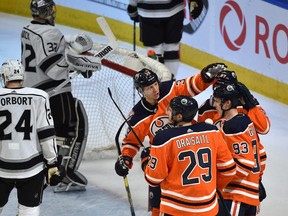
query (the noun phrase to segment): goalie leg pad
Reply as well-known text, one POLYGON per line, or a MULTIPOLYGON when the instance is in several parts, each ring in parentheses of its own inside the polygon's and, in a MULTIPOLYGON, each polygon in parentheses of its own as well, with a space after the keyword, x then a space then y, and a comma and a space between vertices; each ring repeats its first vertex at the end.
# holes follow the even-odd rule
POLYGON ((77 122, 75 129, 75 137, 65 138, 57 137, 58 145, 60 146, 59 150, 59 154, 63 156, 63 160, 62 164, 65 168, 66 173, 66 177, 64 178, 63 183, 68 184, 71 182, 78 185, 83 186, 87 185, 87 180, 81 173, 77 172, 78 169, 82 160, 86 145, 87 141, 88 131, 88 119, 83 105, 80 100, 74 98, 77 122))

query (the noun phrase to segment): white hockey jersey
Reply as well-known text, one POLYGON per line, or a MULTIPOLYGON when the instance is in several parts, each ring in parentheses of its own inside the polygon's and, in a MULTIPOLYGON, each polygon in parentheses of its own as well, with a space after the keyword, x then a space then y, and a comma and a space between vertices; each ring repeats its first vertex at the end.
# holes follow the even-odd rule
POLYGON ((56 158, 57 150, 53 120, 50 111, 50 106, 48 94, 40 89, 28 88, 22 88, 12 89, 4 88, 0 89, 0 177, 7 178, 14 178, 18 179, 27 178, 36 175, 44 169, 44 159, 46 159, 49 164, 55 162, 56 158))
MULTIPOLYGON (((47 24, 43 24, 33 21, 32 20, 30 24, 23 28, 21 35, 22 57, 22 64, 24 65, 25 71, 24 82, 23 86, 29 87, 33 87, 41 89, 48 92, 55 88, 61 83, 68 78, 68 65, 65 59, 65 52, 66 42, 62 33, 55 27, 47 24)), ((71 83, 68 83, 65 87, 59 90, 55 95, 61 93, 71 91, 71 83)))
POLYGON ((183 10, 184 10, 184 1, 182 0, 157 0, 159 1, 151 0, 129 0, 129 4, 133 6, 137 6, 138 12, 138 13, 141 17, 150 18, 163 18, 170 17, 174 15, 183 10))

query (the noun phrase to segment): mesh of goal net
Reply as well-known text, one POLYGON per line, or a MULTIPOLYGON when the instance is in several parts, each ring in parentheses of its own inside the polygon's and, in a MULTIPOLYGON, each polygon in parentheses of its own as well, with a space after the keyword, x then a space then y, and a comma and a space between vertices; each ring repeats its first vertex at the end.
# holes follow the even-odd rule
MULTIPOLYGON (((134 88, 133 83, 133 76, 135 72, 147 67, 157 73, 160 80, 169 79, 170 73, 164 65, 148 57, 130 50, 122 48, 118 48, 102 60, 102 67, 100 71, 94 72, 92 78, 86 79, 80 75, 73 79, 72 82, 73 95, 82 101, 88 116, 88 134, 86 147, 84 155, 84 159, 91 159, 107 157, 116 157, 117 155, 115 140, 115 136, 124 119, 119 111, 111 99, 108 93, 108 88, 110 89, 114 100, 124 115, 128 117, 133 106, 139 101, 140 97, 134 88)), ((96 53, 106 45, 94 44, 93 46, 92 53, 96 53)), ((119 139, 120 144, 128 127, 126 123, 120 134, 119 139)))

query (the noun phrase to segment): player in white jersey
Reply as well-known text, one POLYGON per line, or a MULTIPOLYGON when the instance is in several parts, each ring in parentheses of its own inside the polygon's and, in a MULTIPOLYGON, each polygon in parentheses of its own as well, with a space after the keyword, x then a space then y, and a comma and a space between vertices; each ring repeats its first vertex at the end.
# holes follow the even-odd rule
POLYGON ((42 197, 45 175, 47 175, 48 184, 55 185, 61 181, 61 177, 58 170, 57 151, 55 136, 55 132, 52 119, 48 94, 41 90, 22 86, 24 74, 23 67, 19 60, 7 60, 2 65, 0 70, 5 87, 0 89, 0 213, 5 205, 8 201, 10 193, 14 187, 17 189, 18 199, 18 216, 36 216, 40 215, 40 211, 39 206, 42 201, 42 197))
MULTIPOLYGON (((25 75, 24 86, 27 86, 41 89, 47 92, 50 92, 61 83, 68 79, 70 69, 75 69, 68 64, 65 57, 65 50, 68 46, 63 34, 54 26, 56 12, 54 0, 31 0, 30 8, 33 19, 30 24, 24 27, 21 34, 22 54, 22 62, 25 68, 25 75)), ((59 154, 63 155, 63 164, 66 170, 66 176, 61 184, 55 188, 55 192, 59 191, 78 190, 84 190, 87 184, 87 180, 82 174, 77 171, 81 162, 86 145, 88 133, 88 121, 86 113, 81 101, 73 97, 71 90, 71 84, 69 81, 67 85, 57 91, 50 97, 51 111, 54 121, 56 133, 57 144, 59 149, 59 154)), ((93 44, 92 40, 87 35, 78 35, 73 42, 78 45, 74 51, 79 53, 87 50, 91 48, 93 44), (81 51, 76 49, 80 47, 81 51)), ((82 72, 82 74, 86 79, 92 75, 92 71, 82 72)))
MULTIPOLYGON (((135 22, 140 22, 140 39, 148 50, 153 49, 157 55, 159 61, 165 64, 172 74, 176 77, 180 61, 180 43, 183 31, 184 11, 184 0, 163 0, 159 1, 145 0, 129 0, 129 4, 127 10, 129 17, 135 22)), ((201 14, 203 7, 203 0, 188 0, 190 15, 194 20, 201 14)))

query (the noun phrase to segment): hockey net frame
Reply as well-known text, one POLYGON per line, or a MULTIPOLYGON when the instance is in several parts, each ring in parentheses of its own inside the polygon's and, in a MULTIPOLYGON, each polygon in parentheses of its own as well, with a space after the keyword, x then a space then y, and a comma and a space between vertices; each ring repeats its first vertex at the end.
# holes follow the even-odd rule
MULTIPOLYGON (((83 76, 78 76, 72 79, 72 92, 75 97, 81 100, 87 113, 89 126, 88 133, 87 142, 84 154, 84 159, 92 160, 95 159, 113 157, 114 159, 117 155, 115 140, 115 136, 120 126, 125 121, 109 97, 108 90, 108 86, 110 89, 114 99, 123 113, 128 117, 133 106, 138 102, 140 98, 133 86, 133 75, 138 71, 144 68, 150 69, 157 73, 160 81, 163 81, 171 79, 171 74, 167 68, 167 67, 157 61, 137 52, 119 47, 102 60, 102 67, 100 71, 93 72, 93 76, 86 80, 83 76)), ((91 52, 93 55, 107 45, 103 44, 94 43, 91 52)), ((124 136, 127 129, 127 125, 125 125, 119 136, 120 143, 124 136)))

